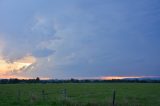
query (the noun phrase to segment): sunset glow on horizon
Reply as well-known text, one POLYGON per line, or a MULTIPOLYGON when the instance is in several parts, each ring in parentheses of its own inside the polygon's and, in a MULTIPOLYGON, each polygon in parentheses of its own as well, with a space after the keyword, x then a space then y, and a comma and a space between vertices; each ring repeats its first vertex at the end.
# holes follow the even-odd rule
POLYGON ((102 76, 104 77, 100 77, 100 79, 105 80, 115 80, 128 79, 134 79, 138 78, 136 79, 143 78, 160 78, 160 76, 102 76))
POLYGON ((143 78, 145 76, 103 76, 105 77, 101 77, 100 79, 105 80, 119 80, 129 78, 143 78))
MULTIPOLYGON (((28 77, 24 76, 10 75, 0 75, 0 79, 26 79, 24 80, 32 79, 36 79, 37 77, 28 77)), ((39 77, 41 80, 48 80, 53 78, 43 77, 39 77)))

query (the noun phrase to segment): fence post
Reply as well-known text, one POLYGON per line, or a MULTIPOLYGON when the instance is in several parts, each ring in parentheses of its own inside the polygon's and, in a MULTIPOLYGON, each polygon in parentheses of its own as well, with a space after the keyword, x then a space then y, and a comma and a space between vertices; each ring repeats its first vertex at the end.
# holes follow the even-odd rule
POLYGON ((113 97, 112 106, 115 106, 115 99, 116 93, 114 89, 113 93, 113 97))
POLYGON ((29 97, 30 103, 29 101, 29 106, 31 106, 33 102, 33 94, 31 90, 29 93, 29 97))
POLYGON ((67 96, 67 92, 66 88, 65 88, 62 93, 63 93, 63 96, 66 100, 67 96))
POLYGON ((20 99, 21 93, 20 89, 19 91, 18 89, 17 96, 17 101, 20 101, 21 97, 20 99))
POLYGON ((44 102, 45 100, 45 92, 46 91, 42 90, 42 96, 44 102))

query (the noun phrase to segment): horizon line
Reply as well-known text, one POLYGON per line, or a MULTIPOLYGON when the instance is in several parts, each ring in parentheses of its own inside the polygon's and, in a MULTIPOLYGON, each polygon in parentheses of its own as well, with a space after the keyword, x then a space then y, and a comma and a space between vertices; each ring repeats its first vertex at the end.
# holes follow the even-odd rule
MULTIPOLYGON (((118 76, 107 76, 93 77, 79 77, 75 78, 77 77, 63 78, 55 78, 43 77, 39 77, 41 81, 42 80, 53 80, 51 79, 64 80, 74 79, 83 80, 87 79, 90 80, 118 80, 129 79, 133 79, 148 78, 160 78, 160 75, 152 76, 120 76, 116 75, 118 76)), ((18 79, 22 80, 25 79, 23 80, 31 79, 35 79, 38 77, 21 77, 17 76, 19 77, 13 76, 8 77, 4 78, 6 77, 0 77, 0 79, 18 79)))

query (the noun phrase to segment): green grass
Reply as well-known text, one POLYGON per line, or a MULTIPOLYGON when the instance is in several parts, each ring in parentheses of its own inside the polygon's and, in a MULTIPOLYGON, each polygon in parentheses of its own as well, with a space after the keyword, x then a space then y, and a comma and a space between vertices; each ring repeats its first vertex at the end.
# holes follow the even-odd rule
POLYGON ((111 106, 112 101, 113 91, 114 89, 116 92, 116 106, 160 106, 160 84, 158 83, 69 83, 61 84, 63 83, 59 84, 1 84, 0 87, 0 106, 111 106), (63 93, 62 92, 66 87, 67 93, 67 97, 65 98, 63 93), (42 94, 42 90, 44 90, 46 94, 44 97, 42 94))

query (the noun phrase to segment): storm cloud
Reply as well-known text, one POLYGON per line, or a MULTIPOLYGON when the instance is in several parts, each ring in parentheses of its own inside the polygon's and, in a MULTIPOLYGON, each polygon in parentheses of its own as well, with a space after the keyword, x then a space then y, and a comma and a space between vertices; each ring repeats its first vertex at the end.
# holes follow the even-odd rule
POLYGON ((0 42, 0 56, 6 60, 16 60, 24 57, 27 55, 33 55, 37 60, 33 67, 32 71, 21 73, 19 75, 35 77, 35 76, 57 78, 86 77, 93 77, 111 75, 124 75, 128 76, 132 75, 134 76, 141 75, 139 76, 150 75, 160 75, 160 45, 159 41, 160 39, 160 32, 158 28, 160 27, 160 13, 159 0, 150 1, 150 0, 133 1, 127 0, 118 1, 104 0, 99 1, 95 0, 78 0, 74 1, 70 0, 65 1, 65 0, 60 1, 56 0, 52 1, 45 1, 41 0, 37 1, 26 0, 20 1, 12 1, 0 0, 0 42))

